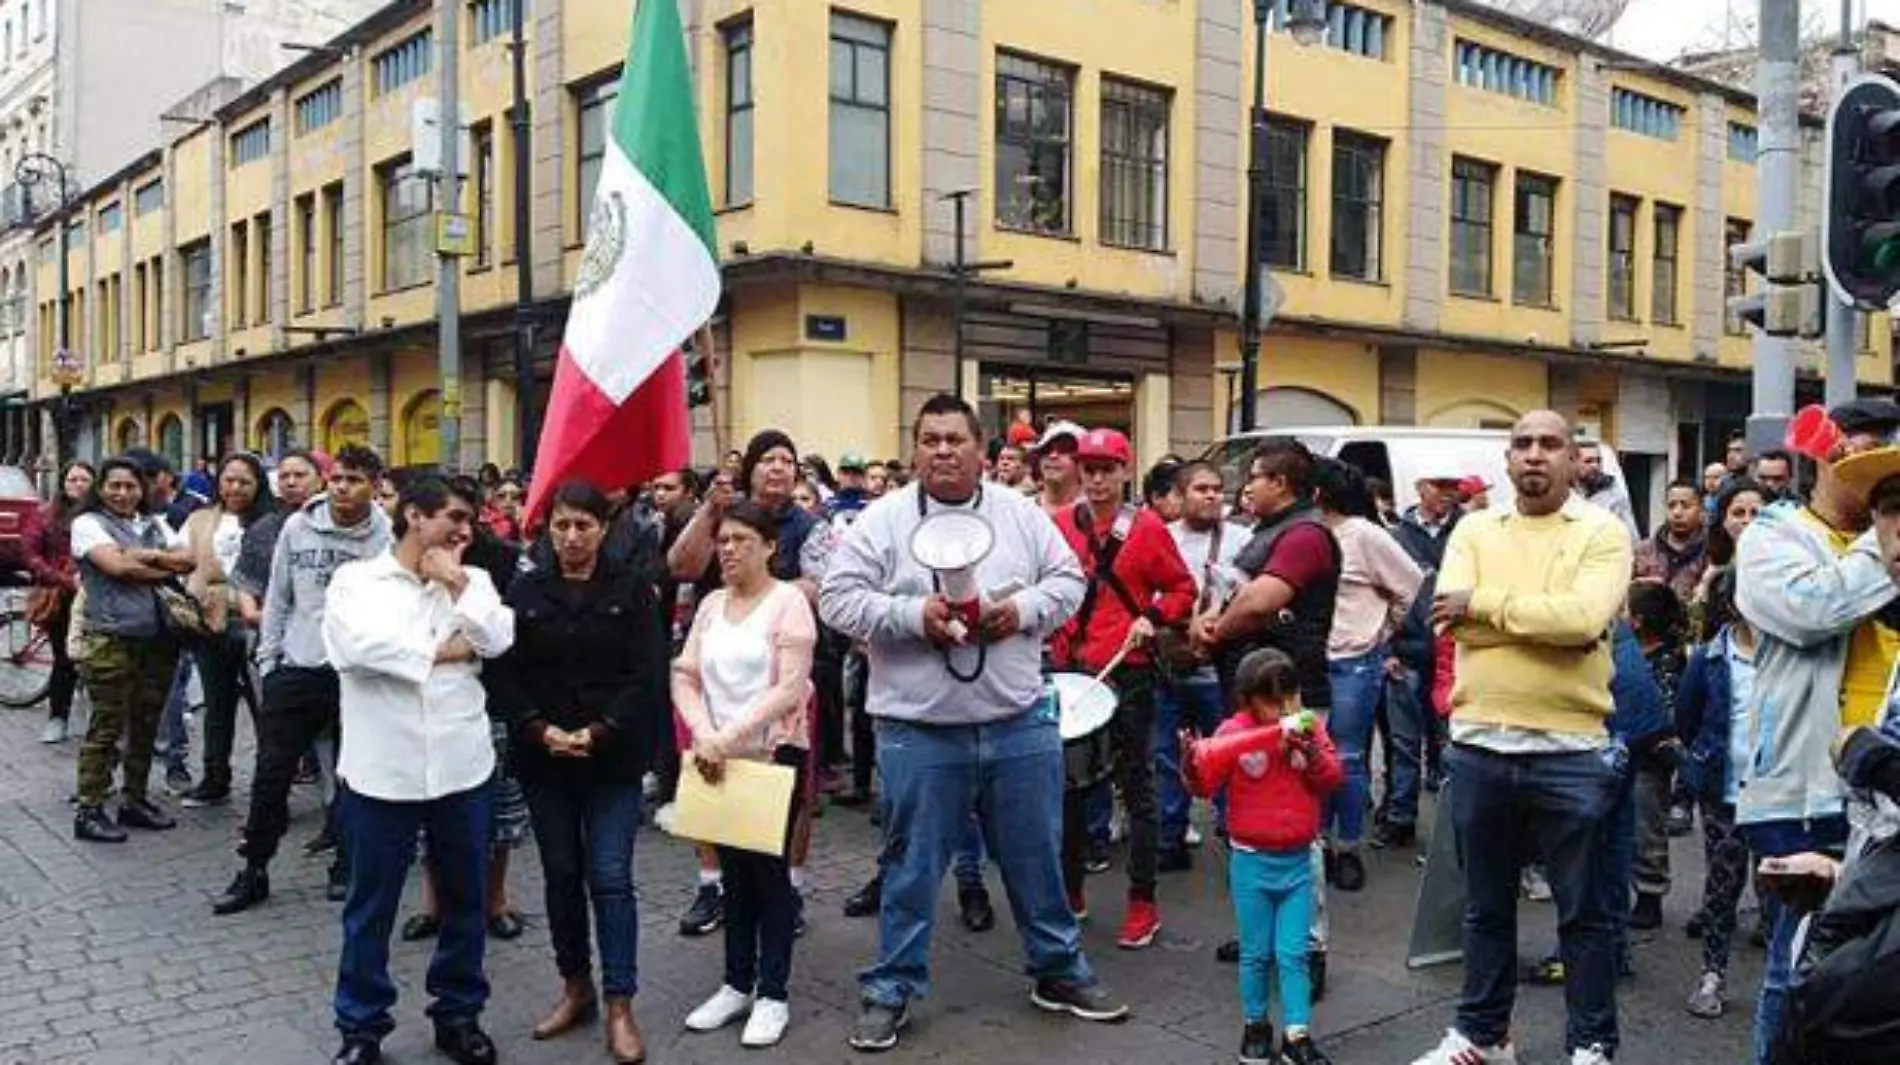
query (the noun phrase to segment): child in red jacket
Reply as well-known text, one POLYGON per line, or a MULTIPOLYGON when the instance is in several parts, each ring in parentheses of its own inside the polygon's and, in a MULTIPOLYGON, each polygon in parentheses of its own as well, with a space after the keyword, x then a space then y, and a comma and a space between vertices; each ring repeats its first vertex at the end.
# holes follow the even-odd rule
POLYGON ((1343 767, 1322 722, 1301 708, 1297 674, 1291 658, 1276 649, 1259 649, 1244 657, 1237 670, 1233 689, 1240 710, 1205 741, 1183 740, 1185 777, 1191 790, 1204 798, 1225 787, 1231 843, 1230 886, 1239 931, 1241 996, 1246 1020, 1239 1059, 1243 1065, 1283 1062, 1293 1065, 1331 1065, 1310 1036, 1311 988, 1307 953, 1314 898, 1310 848, 1319 831, 1325 798, 1344 783, 1343 767), (1269 1013, 1270 967, 1278 964, 1286 1040, 1276 1059, 1269 1013))

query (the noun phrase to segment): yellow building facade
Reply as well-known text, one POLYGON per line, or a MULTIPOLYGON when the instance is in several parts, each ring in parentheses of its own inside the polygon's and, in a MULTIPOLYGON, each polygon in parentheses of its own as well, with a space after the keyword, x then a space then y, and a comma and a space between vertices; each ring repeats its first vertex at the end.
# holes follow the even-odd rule
MULTIPOLYGON (((929 393, 961 387, 997 430, 1024 412, 1129 429, 1143 459, 1197 451, 1226 431, 1236 399, 1254 30, 1247 0, 839 0, 643 0, 682 7, 728 293, 708 334, 713 400, 696 414, 702 460, 776 425, 817 453, 903 454, 909 417, 929 393)), ((1726 248, 1754 219, 1754 103, 1745 94, 1605 50, 1463 0, 1335 0, 1324 40, 1309 48, 1269 30, 1260 238, 1278 298, 1262 354, 1260 410, 1265 424, 1499 425, 1541 405, 1560 408, 1628 453, 1639 496, 1699 462, 1746 416, 1749 343, 1725 318, 1726 248)), ((190 125, 82 196, 66 219, 68 323, 83 377, 62 403, 54 372, 59 304, 58 226, 44 227, 34 279, 38 404, 73 418, 82 452, 149 444, 181 460, 231 449, 371 443, 398 465, 438 464, 443 398, 436 311, 437 213, 453 205, 471 230, 460 278, 459 464, 519 462, 514 360, 518 249, 531 261, 536 406, 549 382, 635 0, 533 0, 527 15, 530 186, 516 188, 509 0, 401 0, 190 125), (455 198, 417 168, 416 108, 438 95, 444 20, 457 22, 466 170, 455 198), (517 193, 528 196, 529 231, 516 232, 517 193)), ((1893 385, 1885 317, 1869 321, 1858 369, 1865 388, 1893 385)), ((1803 153, 1818 184, 1818 128, 1803 153)))

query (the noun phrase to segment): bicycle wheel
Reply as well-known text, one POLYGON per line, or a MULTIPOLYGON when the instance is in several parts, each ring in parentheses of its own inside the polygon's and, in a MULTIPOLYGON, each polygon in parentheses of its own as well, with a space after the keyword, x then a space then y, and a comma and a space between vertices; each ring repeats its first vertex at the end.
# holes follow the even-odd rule
POLYGON ((31 707, 45 698, 49 690, 54 662, 49 633, 45 629, 30 622, 23 610, 11 609, 0 614, 0 706, 17 709, 31 707))

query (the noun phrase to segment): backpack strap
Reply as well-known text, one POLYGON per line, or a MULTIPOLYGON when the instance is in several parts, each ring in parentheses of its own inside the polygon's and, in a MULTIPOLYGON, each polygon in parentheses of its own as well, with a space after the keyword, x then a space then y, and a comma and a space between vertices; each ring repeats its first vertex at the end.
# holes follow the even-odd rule
POLYGON ((1113 570, 1114 564, 1134 525, 1138 512, 1134 507, 1125 505, 1120 508, 1104 542, 1096 540, 1087 503, 1077 503, 1075 511, 1076 522, 1089 548, 1095 564, 1088 576, 1084 598, 1076 617, 1078 638, 1072 646, 1078 652, 1100 596, 1100 589, 1106 585, 1132 617, 1140 617, 1143 612, 1130 591, 1113 570))

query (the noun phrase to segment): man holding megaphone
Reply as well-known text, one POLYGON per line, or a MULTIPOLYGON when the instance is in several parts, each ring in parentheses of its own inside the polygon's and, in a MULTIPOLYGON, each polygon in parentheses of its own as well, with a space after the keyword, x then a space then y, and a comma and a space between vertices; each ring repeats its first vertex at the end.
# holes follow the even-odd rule
POLYGON ((862 1012, 848 1039, 859 1051, 889 1051, 909 1019, 908 1003, 928 990, 928 953, 943 874, 974 810, 1008 891, 1039 1007, 1095 1021, 1120 1021, 1128 1010, 1099 986, 1081 949, 1078 925, 1065 900, 1059 851, 1062 826, 1063 756, 1057 716, 1041 672, 1041 644, 1079 609, 1085 586, 1075 555, 1033 499, 981 483, 983 435, 975 410, 957 397, 939 394, 923 404, 914 426, 916 480, 868 507, 835 547, 819 598, 823 621, 868 649, 868 707, 876 718, 878 768, 885 787, 886 817, 878 960, 860 975, 862 1012))

